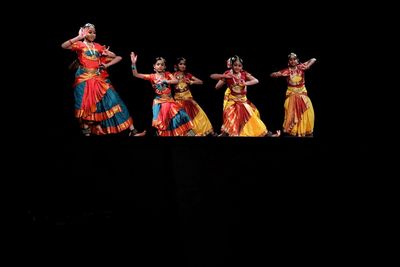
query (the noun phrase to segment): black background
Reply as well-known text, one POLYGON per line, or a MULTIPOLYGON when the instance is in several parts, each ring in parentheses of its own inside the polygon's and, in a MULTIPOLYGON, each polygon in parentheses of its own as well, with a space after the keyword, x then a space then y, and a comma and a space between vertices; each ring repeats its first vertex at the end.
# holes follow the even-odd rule
MULTIPOLYGON (((221 4, 189 3, 133 3, 128 6, 111 3, 100 5, 88 2, 80 6, 52 6, 54 12, 35 13, 38 35, 34 57, 36 70, 27 77, 35 89, 29 92, 27 108, 31 119, 27 123, 33 131, 29 140, 24 139, 25 148, 18 158, 27 162, 16 171, 29 171, 22 174, 24 223, 30 229, 57 229, 46 240, 43 251, 50 251, 61 258, 74 260, 79 254, 89 261, 127 261, 131 263, 145 262, 151 265, 167 262, 182 266, 220 266, 226 264, 248 264, 275 260, 297 262, 318 262, 319 257, 337 263, 350 254, 353 242, 360 241, 360 228, 356 219, 366 209, 363 188, 372 181, 359 178, 369 160, 367 140, 354 134, 355 122, 360 113, 352 86, 351 64, 344 64, 358 47, 348 37, 356 27, 348 23, 352 10, 327 3, 310 6, 303 4, 255 4, 247 1, 239 5, 231 3, 221 4), (283 107, 286 84, 284 78, 272 79, 268 74, 287 67, 287 55, 294 51, 302 61, 315 57, 317 61, 306 74, 306 86, 315 110, 315 138, 157 138, 151 127, 151 106, 153 94, 149 83, 135 78, 131 75, 129 54, 132 50, 138 54, 137 70, 142 73, 152 73, 153 58, 165 56, 170 72, 176 58, 182 56, 188 59, 188 71, 204 81, 204 85, 191 87, 194 97, 207 114, 216 130, 221 127, 223 90, 214 90, 215 82, 208 77, 212 73, 223 73, 227 57, 237 54, 244 59, 244 67, 261 82, 248 88, 248 97, 259 109, 262 119, 270 130, 281 129, 284 112, 283 107), (109 46, 112 51, 123 57, 123 61, 110 68, 111 81, 129 109, 136 127, 149 133, 145 138, 130 138, 125 135, 83 138, 73 114, 73 73, 67 68, 75 57, 73 52, 60 48, 63 42, 76 36, 80 27, 88 22, 93 23, 97 31, 97 42, 109 46)), ((39 235, 34 232, 27 247, 34 247, 39 235)), ((43 259, 45 253, 38 253, 34 258, 43 259)))

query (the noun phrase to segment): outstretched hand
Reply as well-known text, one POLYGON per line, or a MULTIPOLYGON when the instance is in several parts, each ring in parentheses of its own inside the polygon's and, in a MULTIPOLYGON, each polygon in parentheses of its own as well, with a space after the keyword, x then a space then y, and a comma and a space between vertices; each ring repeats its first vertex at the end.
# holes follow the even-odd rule
POLYGON ((103 56, 109 56, 110 50, 109 52, 110 46, 107 47, 105 47, 102 53, 103 56))
POLYGON ((81 27, 78 34, 80 39, 82 39, 88 34, 88 30, 90 29, 81 27))
POLYGON ((132 51, 130 55, 132 64, 136 64, 137 60, 137 55, 133 52, 132 51))

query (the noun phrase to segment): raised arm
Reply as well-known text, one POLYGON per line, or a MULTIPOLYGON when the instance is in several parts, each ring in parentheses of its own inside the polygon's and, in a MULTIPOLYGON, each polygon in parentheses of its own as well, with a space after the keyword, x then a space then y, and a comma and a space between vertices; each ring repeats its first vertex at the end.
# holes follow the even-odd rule
POLYGON ((138 73, 136 65, 137 59, 137 55, 133 52, 132 51, 130 55, 131 59, 131 63, 132 73, 134 77, 142 79, 145 79, 146 75, 144 74, 138 73))
POLYGON ((316 61, 316 58, 311 58, 311 59, 304 63, 304 64, 306 68, 307 69, 311 67, 316 61))
POLYGON ((77 36, 62 43, 61 46, 64 49, 73 49, 71 48, 73 44, 74 43, 83 39, 87 34, 89 29, 87 28, 80 28, 78 35, 79 36, 77 36))

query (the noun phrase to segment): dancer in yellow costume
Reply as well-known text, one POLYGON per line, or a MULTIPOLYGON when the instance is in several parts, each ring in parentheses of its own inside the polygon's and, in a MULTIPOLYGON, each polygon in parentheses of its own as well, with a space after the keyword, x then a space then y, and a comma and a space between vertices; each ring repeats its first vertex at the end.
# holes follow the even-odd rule
POLYGON ((300 63, 296 54, 290 53, 288 56, 288 68, 272 73, 270 77, 286 77, 288 87, 286 93, 286 99, 284 103, 285 114, 284 118, 283 129, 284 132, 292 136, 304 137, 313 135, 314 123, 314 111, 313 106, 307 92, 305 85, 305 70, 308 70, 316 61, 315 57, 304 63, 300 63))
POLYGON ((176 65, 174 65, 175 71, 173 75, 179 81, 178 84, 174 85, 174 99, 183 106, 186 112, 191 119, 194 125, 193 129, 197 136, 201 136, 214 135, 213 127, 209 119, 203 110, 199 105, 194 99, 191 93, 190 89, 190 85, 200 85, 204 82, 187 71, 186 59, 182 57, 177 59, 176 65))
POLYGON ((229 59, 227 63, 229 69, 222 74, 213 74, 209 77, 213 79, 219 80, 216 85, 216 89, 220 88, 226 83, 228 87, 224 96, 223 119, 223 124, 221 128, 221 136, 240 136, 255 137, 270 136, 277 137, 280 135, 280 131, 274 134, 268 131, 266 126, 263 122, 260 117, 259 111, 251 101, 247 99, 247 86, 254 85, 260 82, 255 77, 246 71, 243 70, 243 60, 238 56, 234 56, 229 59))

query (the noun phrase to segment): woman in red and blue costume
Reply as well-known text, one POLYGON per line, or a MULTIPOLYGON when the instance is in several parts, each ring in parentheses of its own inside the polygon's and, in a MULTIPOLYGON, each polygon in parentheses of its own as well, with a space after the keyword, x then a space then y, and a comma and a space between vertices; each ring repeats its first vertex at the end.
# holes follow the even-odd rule
POLYGON ((155 73, 147 74, 138 73, 136 65, 137 59, 137 55, 131 51, 132 73, 134 77, 150 81, 155 94, 152 107, 153 112, 152 125, 157 131, 157 136, 194 136, 195 132, 192 130, 194 125, 189 116, 185 111, 182 105, 181 105, 174 100, 172 96, 171 84, 177 84, 178 80, 169 72, 165 71, 166 67, 166 60, 161 57, 157 57, 153 65, 155 73))
MULTIPOLYGON (((115 89, 111 82, 110 77, 108 70, 109 67, 121 61, 122 57, 113 53, 107 53, 104 57, 104 54, 100 59, 101 64, 100 65, 100 74, 111 87, 114 91, 115 89)), ((133 122, 129 127, 129 136, 143 136, 146 134, 146 130, 142 132, 138 132, 138 130, 134 127, 133 122)), ((116 99, 117 98, 120 105, 122 109, 122 112, 126 114, 124 115, 130 117, 130 115, 128 111, 128 109, 118 94, 115 95, 116 99)), ((109 47, 106 49, 109 50, 109 47)))
POLYGON ((81 122, 82 131, 85 136, 96 135, 115 134, 130 129, 130 135, 137 136, 137 131, 133 126, 133 121, 126 107, 113 87, 106 80, 101 73, 101 70, 118 62, 118 59, 115 54, 107 49, 106 47, 94 42, 96 35, 95 25, 88 23, 80 29, 78 36, 68 40, 61 44, 62 48, 71 50, 77 53, 79 64, 75 74, 74 90, 75 108, 75 117, 81 122), (106 55, 114 59, 104 65, 100 59, 106 55))

